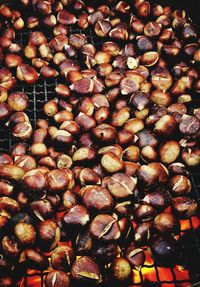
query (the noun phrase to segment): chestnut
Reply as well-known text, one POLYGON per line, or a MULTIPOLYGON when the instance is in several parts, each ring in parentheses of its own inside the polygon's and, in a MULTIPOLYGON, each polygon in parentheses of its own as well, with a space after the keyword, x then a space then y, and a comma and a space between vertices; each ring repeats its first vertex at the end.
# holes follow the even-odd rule
POLYGON ((7 103, 3 102, 1 103, 0 104, 0 120, 2 121, 6 121, 10 115, 11 110, 10 109, 9 105, 7 103))
POLYGON ((173 195, 177 196, 186 195, 191 192, 191 183, 189 179, 184 175, 175 175, 170 179, 169 186, 171 191, 173 195))
POLYGON ((9 236, 5 235, 1 240, 1 244, 3 253, 9 258, 12 260, 14 260, 18 258, 20 254, 20 247, 19 247, 17 242, 13 236, 9 236))
POLYGON ((172 208, 175 213, 178 217, 178 218, 183 219, 187 219, 196 214, 198 209, 198 205, 196 201, 196 200, 193 199, 185 196, 181 196, 172 199, 172 208))
POLYGON ((161 213, 157 215, 154 219, 153 224, 153 226, 156 231, 157 232, 164 236, 166 235, 175 234, 173 235, 179 234, 180 230, 180 224, 178 220, 173 214, 169 213, 161 212, 161 213))
POLYGON ((74 248, 76 250, 76 254, 79 255, 89 255, 91 253, 93 245, 93 241, 90 233, 88 229, 83 229, 78 234, 75 241, 74 248))
POLYGON ((45 175, 38 169, 33 169, 33 170, 26 172, 22 179, 22 184, 23 186, 30 196, 35 197, 39 197, 43 195, 43 191, 45 190, 46 186, 46 182, 45 175))
POLYGON ((60 229, 53 219, 48 219, 47 220, 41 221, 38 226, 38 237, 40 249, 45 251, 49 251, 54 249, 57 245, 60 239, 60 229))
POLYGON ((12 182, 20 182, 22 179, 25 173, 25 171, 20 167, 14 164, 3 164, 5 165, 1 166, 0 173, 0 179, 4 179, 9 181, 12 182))
POLYGON ((134 213, 137 221, 141 222, 148 221, 152 220, 155 216, 157 212, 153 206, 149 204, 144 203, 142 204, 141 204, 137 206, 136 207, 134 213))
POLYGON ((91 282, 96 285, 100 284, 102 282, 102 278, 101 271, 98 265, 97 264, 91 257, 87 256, 81 256, 75 261, 71 269, 71 273, 72 277, 75 281, 81 282, 91 283, 91 282))
POLYGON ((180 254, 180 248, 177 240, 172 237, 162 238, 164 237, 158 237, 153 239, 151 244, 150 246, 153 257, 158 265, 160 266, 170 267, 174 266, 179 262, 180 254))
POLYGON ((112 152, 108 152, 104 154, 101 159, 101 164, 104 169, 108 172, 111 173, 115 173, 121 171, 123 169, 124 165, 121 159, 112 152))
POLYGON ((26 82, 28 84, 33 84, 38 80, 39 76, 35 69, 31 66, 27 64, 22 64, 24 63, 20 64, 17 68, 16 75, 19 80, 22 81, 26 82))
POLYGON ((178 142, 177 141, 169 140, 162 144, 159 151, 161 160, 161 162, 168 164, 170 164, 176 161, 179 155, 180 151, 180 146, 178 142))
POLYGON ((108 181, 108 188, 111 194, 116 197, 119 198, 125 198, 133 194, 133 191, 136 185, 137 181, 138 180, 130 176, 128 176, 122 173, 114 173, 116 174, 112 175, 108 181))
POLYGON ((45 220, 43 219, 48 219, 52 217, 53 213, 53 208, 50 202, 46 199, 42 199, 40 200, 36 200, 31 202, 30 207, 31 210, 35 217, 41 221, 45 220))
POLYGON ((63 191, 67 189, 69 183, 69 179, 68 175, 65 171, 64 169, 55 169, 47 173, 46 180, 46 187, 47 187, 49 191, 54 192, 59 192, 63 191))
POLYGON ((106 214, 99 214, 101 215, 97 215, 93 220, 90 225, 90 232, 93 237, 99 240, 103 241, 118 240, 120 236, 120 231, 119 226, 117 221, 113 216, 106 214))
POLYGON ((30 156, 26 155, 23 155, 19 156, 15 162, 15 164, 22 168, 24 168, 22 169, 26 172, 28 171, 36 168, 36 162, 34 158, 30 156))
POLYGON ((54 269, 65 271, 69 271, 70 269, 70 268, 75 260, 75 256, 74 252, 72 248, 68 246, 58 246, 60 247, 56 247, 51 254, 51 264, 54 269))
POLYGON ((169 206, 171 202, 171 196, 169 192, 164 189, 158 187, 156 191, 149 193, 142 199, 143 202, 149 204, 158 210, 163 210, 169 206))
POLYGON ((139 271, 140 271, 143 265, 144 265, 145 259, 145 254, 143 249, 135 247, 134 245, 130 245, 126 250, 125 252, 125 256, 126 258, 129 262, 133 268, 139 271))
POLYGON ((33 129, 32 130, 32 126, 31 123, 27 122, 21 122, 19 123, 18 123, 13 127, 12 132, 13 136, 21 140, 27 140, 31 137, 33 129))
POLYGON ((93 251, 93 255, 96 260, 101 264, 103 265, 111 263, 119 254, 120 252, 120 248, 118 244, 117 243, 109 242, 107 243, 100 243, 94 246, 93 251))
POLYGON ((154 187, 158 182, 158 175, 152 167, 148 165, 142 165, 139 170, 138 173, 138 179, 142 186, 147 189, 154 187))
POLYGON ((131 274, 132 272, 130 264, 128 260, 124 258, 120 257, 118 257, 114 259, 109 268, 109 269, 111 276, 112 280, 119 283, 124 283, 130 280, 131 274))
POLYGON ((16 224, 14 228, 14 233, 16 237, 17 240, 21 246, 27 246, 34 245, 36 238, 36 232, 34 228, 31 224, 23 222, 19 222, 21 223, 16 224))
POLYGON ((135 242, 137 246, 143 246, 149 243, 151 236, 151 230, 152 222, 150 221, 146 221, 148 222, 141 222, 140 225, 137 226, 135 230, 134 241, 135 242))
MULTIPOLYGON (((111 29, 111 25, 110 21, 102 19, 103 20, 98 20, 95 24, 94 26, 94 30, 97 35, 97 36, 102 37, 106 37, 111 29)), ((109 35, 110 37, 110 34, 109 35)))
POLYGON ((91 147, 82 147, 78 149, 74 152, 72 159, 74 162, 78 163, 87 164, 87 162, 91 162, 95 160, 96 156, 96 151, 91 147))
POLYGON ((76 204, 78 205, 76 205, 71 207, 64 215, 63 220, 63 224, 66 226, 76 227, 80 227, 84 226, 89 222, 90 218, 89 213, 85 206, 76 204))
POLYGON ((14 186, 5 181, 2 181, 1 179, 0 184, 0 196, 6 196, 10 197, 13 193, 14 186))
POLYGON ((113 207, 114 203, 113 199, 111 195, 107 189, 99 186, 92 185, 92 186, 85 187, 82 196, 82 200, 83 204, 87 207, 89 211, 91 211, 95 213, 105 213, 111 211, 113 207))
POLYGON ((92 131, 93 134, 95 138, 99 141, 105 142, 107 143, 111 143, 113 142, 116 135, 116 129, 110 125, 105 123, 104 124, 100 124, 95 127, 92 131))
POLYGON ((44 282, 45 280, 45 286, 48 287, 69 287, 70 282, 70 278, 69 278, 68 274, 62 271, 56 270, 52 270, 54 271, 50 271, 46 276, 44 282))

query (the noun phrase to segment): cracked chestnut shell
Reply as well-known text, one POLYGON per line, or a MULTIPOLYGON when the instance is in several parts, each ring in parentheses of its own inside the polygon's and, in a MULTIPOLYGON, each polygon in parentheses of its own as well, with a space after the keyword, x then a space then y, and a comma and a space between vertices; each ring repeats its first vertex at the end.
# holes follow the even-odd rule
POLYGON ((91 283, 97 285, 101 283, 102 282, 102 278, 101 271, 98 265, 97 264, 91 257, 87 256, 82 256, 75 261, 71 269, 71 274, 73 279, 76 281, 91 283))
POLYGON ((75 256, 74 252, 72 248, 68 246, 58 246, 60 247, 56 247, 51 254, 51 264, 53 268, 59 270, 66 271, 66 272, 70 270, 71 266, 75 260, 75 256))
POLYGON ((60 239, 60 229, 54 220, 50 219, 48 219, 39 223, 38 228, 38 235, 39 245, 41 249, 45 251, 49 251, 55 248, 60 239))
POLYGON ((97 215, 93 220, 90 225, 90 231, 93 237, 99 240, 106 241, 115 240, 119 239, 120 235, 120 229, 117 221, 113 216, 106 214, 99 214, 101 215, 97 215))
POLYGON ((116 174, 112 175, 108 181, 108 188, 111 194, 117 198, 125 198, 133 194, 133 189, 134 191, 137 181, 137 179, 130 176, 128 176, 122 173, 114 173, 116 174))
POLYGON ((70 283, 70 279, 67 273, 66 273, 62 271, 57 270, 53 270, 48 273, 45 278, 45 286, 48 287, 68 287, 70 283))
POLYGON ((46 185, 49 191, 54 192, 60 192, 66 190, 69 184, 69 179, 68 175, 65 171, 64 169, 54 169, 47 174, 46 179, 46 185))

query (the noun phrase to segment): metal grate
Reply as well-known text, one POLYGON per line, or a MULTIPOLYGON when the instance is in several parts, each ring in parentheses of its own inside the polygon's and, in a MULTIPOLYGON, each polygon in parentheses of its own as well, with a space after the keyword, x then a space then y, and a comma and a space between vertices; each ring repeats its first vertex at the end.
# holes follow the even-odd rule
MULTIPOLYGON (((188 219, 187 223, 190 229, 180 231, 183 234, 180 240, 183 251, 182 265, 186 267, 189 272, 189 279, 178 280, 176 275, 175 268, 169 268, 166 270, 170 273, 169 280, 162 279, 162 272, 163 268, 157 266, 155 263, 151 264, 145 264, 142 269, 138 273, 138 282, 131 285, 133 287, 139 286, 146 287, 169 287, 174 286, 178 287, 187 286, 200 281, 200 273, 199 269, 200 263, 200 229, 196 229, 194 228, 192 219, 188 219), (156 277, 152 282, 145 281, 143 272, 145 268, 155 271, 156 277)), ((37 119, 45 117, 42 111, 44 103, 48 100, 56 97, 55 91, 55 87, 57 84, 57 79, 48 79, 40 78, 36 84, 32 85, 28 85, 18 82, 15 90, 23 91, 28 95, 30 103, 27 113, 34 128, 35 127, 37 119)), ((4 127, 0 127, 0 151, 8 152, 17 141, 13 138, 8 128, 4 127)), ((191 196, 195 198, 200 205, 200 172, 194 171, 190 174, 192 185, 192 189, 191 196)), ((38 286, 44 287, 44 277, 46 273, 42 271, 36 271, 32 273, 27 272, 24 276, 23 287, 29 287, 29 278, 39 278, 38 286)), ((82 31, 79 29, 75 29, 71 28, 71 33, 84 33, 89 38, 89 42, 98 47, 102 44, 102 39, 96 36, 90 28, 82 31)), ((24 30, 17 33, 16 39, 23 47, 23 44, 27 43, 27 39, 29 35, 29 31, 24 30)), ((50 40, 51 36, 51 32, 47 31, 46 35, 50 40)))

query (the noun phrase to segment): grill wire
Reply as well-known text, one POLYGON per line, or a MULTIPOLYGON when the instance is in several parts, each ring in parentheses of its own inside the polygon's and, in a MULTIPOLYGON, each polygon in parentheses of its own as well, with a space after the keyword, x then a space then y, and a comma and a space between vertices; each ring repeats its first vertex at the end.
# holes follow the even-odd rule
MULTIPOLYGON (((183 235, 180 239, 180 244, 182 245, 183 255, 181 264, 189 271, 190 280, 187 279, 183 280, 178 280, 175 273, 174 268, 166 268, 170 271, 172 280, 166 281, 160 279, 161 270, 160 272, 159 270, 164 267, 158 267, 155 263, 151 265, 142 266, 150 269, 154 268, 156 275, 156 282, 146 282, 143 277, 142 268, 139 273, 140 278, 140 282, 131 284, 132 287, 140 286, 145 287, 153 287, 174 286, 178 287, 189 286, 194 283, 200 282, 200 228, 194 229, 191 218, 189 221, 190 229, 182 230, 183 235), (188 283, 188 285, 184 284, 188 283)), ((50 79, 40 78, 33 86, 18 82, 14 89, 17 91, 21 91, 26 93, 29 99, 29 106, 26 112, 29 117, 31 123, 34 129, 35 128, 37 119, 44 118, 45 117, 42 111, 45 102, 56 97, 55 86, 60 82, 57 78, 50 79)), ((13 138, 11 133, 8 128, 4 126, 0 126, 0 152, 9 152, 12 146, 16 144, 17 140, 13 138)), ((194 169, 190 174, 190 178, 192 185, 192 190, 190 194, 191 197, 197 200, 197 201, 200 206, 200 171, 194 169)), ((103 42, 103 40, 95 35, 92 29, 86 29, 82 30, 71 27, 69 33, 83 33, 88 37, 88 42, 93 44, 97 48, 101 46, 103 42)), ((29 287, 28 282, 28 278, 40 277, 40 281, 37 286, 44 287, 44 277, 48 272, 36 271, 33 273, 26 272, 23 276, 23 287, 29 287)), ((27 29, 16 33, 16 42, 21 44, 22 48, 27 41, 30 32, 27 29)), ((52 37, 51 31, 45 31, 45 35, 49 41, 52 37)), ((194 286, 200 286, 198 284, 194 286)))

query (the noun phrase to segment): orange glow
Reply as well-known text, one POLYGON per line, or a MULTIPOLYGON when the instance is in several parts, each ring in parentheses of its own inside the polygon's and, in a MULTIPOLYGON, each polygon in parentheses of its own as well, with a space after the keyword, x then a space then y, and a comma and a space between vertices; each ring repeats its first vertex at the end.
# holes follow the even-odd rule
POLYGON ((190 220, 188 219, 184 220, 180 220, 181 229, 182 231, 186 230, 191 229, 191 225, 192 224, 193 229, 196 229, 200 227, 200 219, 198 217, 194 216, 191 218, 191 222, 190 224, 190 220))

